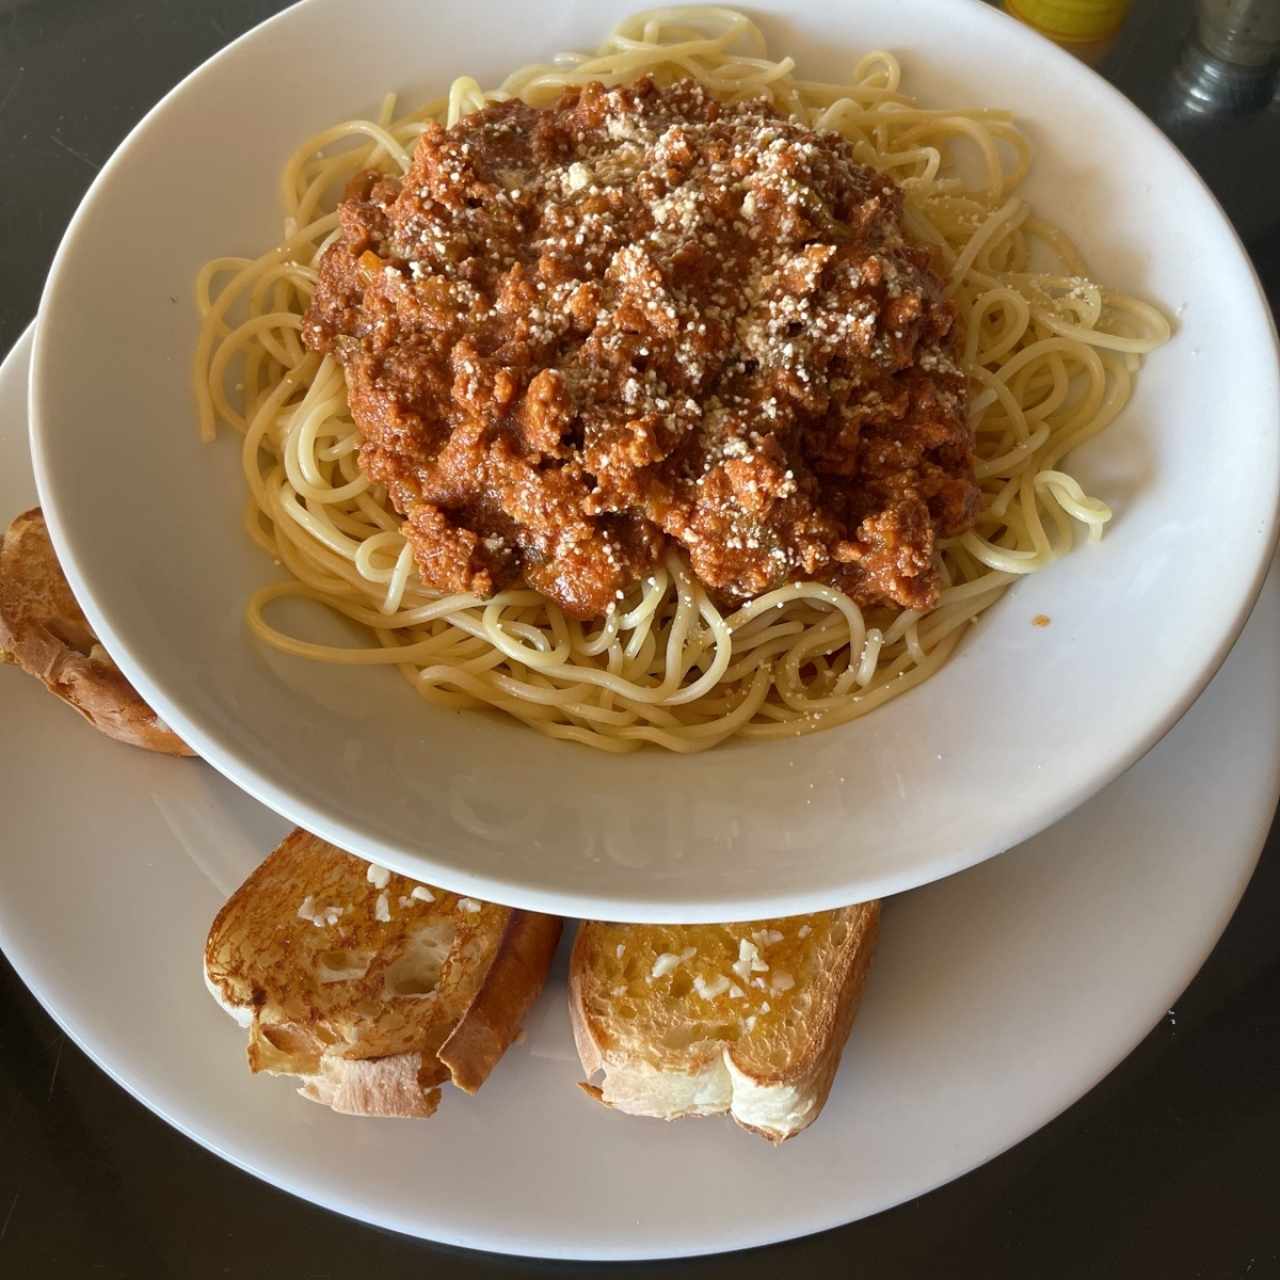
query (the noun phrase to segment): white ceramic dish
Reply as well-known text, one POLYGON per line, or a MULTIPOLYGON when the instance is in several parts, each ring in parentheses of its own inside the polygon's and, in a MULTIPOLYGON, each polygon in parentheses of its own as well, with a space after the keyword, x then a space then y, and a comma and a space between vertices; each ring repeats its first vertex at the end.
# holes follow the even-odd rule
POLYGON ((341 844, 420 877, 523 906, 624 918, 718 919, 798 912, 907 888, 971 865, 1057 820, 1140 756, 1175 722, 1223 659, 1260 586, 1276 526, 1280 400, 1272 326, 1251 270, 1228 224, 1191 170, 1151 124, 1082 65, 986 5, 948 0, 871 0, 845 7, 775 0, 760 14, 775 49, 793 52, 808 73, 836 77, 864 49, 885 45, 901 53, 910 87, 929 102, 1008 104, 1028 122, 1040 150, 1030 194, 1084 243, 1101 279, 1159 300, 1180 316, 1176 343, 1150 360, 1122 423, 1072 461, 1078 475, 1118 510, 1105 541, 1018 585, 938 678, 866 720, 794 743, 733 744, 693 760, 654 753, 619 760, 539 739, 514 724, 425 708, 393 673, 318 667, 260 652, 241 622, 245 597, 277 572, 241 534, 236 443, 204 449, 195 440, 187 364, 196 334, 190 282, 210 255, 258 252, 278 237, 275 179, 297 139, 345 115, 370 112, 388 87, 414 102, 464 70, 491 84, 512 66, 566 48, 592 46, 630 5, 603 0, 566 6, 478 0, 460 7, 385 0, 354 41, 352 0, 308 0, 237 42, 183 83, 136 129, 97 180, 61 246, 43 302, 31 386, 37 478, 57 547, 91 618, 129 676, 202 756, 267 805, 341 844))
MULTIPOLYGON (((561 1257, 633 1258, 709 1252, 758 1245, 837 1225, 913 1197, 978 1165, 1048 1121, 1114 1066, 1170 1007, 1222 931, 1251 872, 1271 818, 1280 767, 1280 587, 1273 578, 1232 658, 1184 722, 1149 757, 1072 816, 1009 855, 886 904, 881 951, 843 1067, 821 1122, 777 1152, 723 1121, 664 1125, 610 1114, 578 1093, 561 966, 531 1018, 526 1042, 515 1046, 475 1100, 449 1091, 435 1119, 419 1124, 344 1120, 292 1096, 286 1081, 252 1080, 243 1064, 243 1034, 207 999, 199 973, 203 936, 218 905, 285 830, 284 823, 197 762, 160 759, 101 739, 19 673, 0 671, 6 715, 0 719, 0 810, 6 814, 5 856, 0 862, 0 946, 70 1035, 125 1087, 183 1132, 250 1172, 326 1207, 397 1230, 469 1247, 561 1257)), ((22 439, 21 346, 0 374, 0 512, 19 511, 32 497, 22 439)))

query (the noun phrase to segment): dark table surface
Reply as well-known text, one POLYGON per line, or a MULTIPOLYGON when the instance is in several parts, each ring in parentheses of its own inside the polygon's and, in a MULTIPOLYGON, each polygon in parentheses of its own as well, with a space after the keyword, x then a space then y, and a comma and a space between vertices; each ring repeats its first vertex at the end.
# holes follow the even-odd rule
MULTIPOLYGON (((615 1268, 637 1274, 750 1278, 813 1274, 879 1277, 1280 1277, 1280 837, 1274 829, 1252 885, 1221 942, 1174 1012, 1112 1075, 1054 1123, 976 1173, 876 1218, 790 1244, 715 1259, 615 1268)), ((180 1136, 117 1088, 61 1033, 0 958, 0 1276, 210 1277, 215 1276, 508 1276, 600 1273, 601 1266, 566 1267, 454 1250, 406 1239, 337 1217, 255 1181, 180 1136)), ((7 350, 34 314, 47 266, 68 220, 93 175, 134 122, 177 80, 234 37, 284 5, 269 0, 0 0, 0 298, 0 350, 7 350)), ((1137 0, 1131 20, 1098 68, 1162 125, 1204 175, 1240 231, 1276 305, 1280 304, 1280 101, 1247 108, 1197 104, 1187 85, 1206 78, 1186 69, 1193 0, 1137 0)))

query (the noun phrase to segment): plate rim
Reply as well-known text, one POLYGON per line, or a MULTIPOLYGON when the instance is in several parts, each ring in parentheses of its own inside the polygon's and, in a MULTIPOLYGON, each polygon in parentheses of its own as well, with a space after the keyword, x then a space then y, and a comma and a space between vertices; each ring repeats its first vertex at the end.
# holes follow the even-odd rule
MULTIPOLYGON (((1207 960, 1247 888, 1272 821, 1269 816, 1261 819, 1261 828, 1234 844, 1254 850, 1237 858, 1224 905, 1202 929, 1198 940, 1163 986, 1163 994, 1150 1021, 1141 1020, 1115 1040, 1097 1067, 1036 1107, 1031 1122, 1019 1126, 1020 1135, 987 1150, 962 1167, 921 1185, 908 1195, 890 1199, 853 1219, 836 1209, 778 1233, 764 1234, 727 1250, 714 1242, 677 1252, 663 1251, 554 1249, 544 1246, 504 1255, 571 1261, 643 1261, 704 1256, 788 1241, 864 1219, 925 1194, 962 1176, 1019 1144, 1070 1107, 1116 1068, 1157 1024, 1207 960)), ((216 1132, 175 1108, 160 1106, 125 1067, 98 1051, 92 1029, 64 1012, 51 984, 44 981, 39 961, 6 930, 4 901, 0 898, 0 944, 17 974, 61 1029, 113 1081, 165 1123, 236 1168, 299 1199, 355 1220, 437 1243, 498 1254, 494 1239, 440 1231, 429 1236, 392 1214, 379 1218, 331 1195, 318 1194, 299 1183, 284 1179, 236 1152, 234 1145, 219 1141, 216 1132)), ((30 327, 0 366, 0 396, 14 366, 20 365, 30 346, 30 327)), ((1271 751, 1271 800, 1280 792, 1280 748, 1271 751)), ((76 723, 77 741, 94 742, 76 723)), ((748 1141, 745 1135, 728 1134, 732 1140, 748 1141)))

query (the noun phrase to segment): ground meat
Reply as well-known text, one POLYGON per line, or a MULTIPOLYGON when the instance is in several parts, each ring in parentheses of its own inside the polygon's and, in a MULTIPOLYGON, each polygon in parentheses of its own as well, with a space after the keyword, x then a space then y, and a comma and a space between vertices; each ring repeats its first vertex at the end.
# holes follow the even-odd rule
POLYGON ((303 334, 311 349, 333 352, 345 367, 365 472, 385 487, 405 522, 425 582, 482 595, 523 580, 581 619, 602 616, 673 540, 686 550, 696 575, 729 604, 800 578, 832 581, 862 603, 929 608, 939 593, 934 540, 969 527, 978 503, 954 315, 927 252, 903 237, 901 192, 890 179, 856 163, 845 140, 778 117, 763 100, 722 106, 691 80, 662 90, 646 79, 629 88, 572 88, 549 110, 509 101, 424 133, 403 181, 368 172, 355 178, 341 207, 341 236, 325 254, 303 334))

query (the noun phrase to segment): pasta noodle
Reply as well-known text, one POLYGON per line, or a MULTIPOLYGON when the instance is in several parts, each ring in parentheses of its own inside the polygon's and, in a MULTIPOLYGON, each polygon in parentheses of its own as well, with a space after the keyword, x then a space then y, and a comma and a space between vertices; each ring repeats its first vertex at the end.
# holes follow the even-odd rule
POLYGON ((840 85, 798 79, 792 59, 771 60, 758 27, 731 8, 652 9, 623 21, 595 55, 568 54, 517 71, 492 92, 461 76, 445 96, 402 118, 388 96, 377 120, 347 120, 302 143, 280 178, 285 217, 282 242, 256 259, 218 257, 201 270, 195 290, 202 321, 193 374, 203 438, 211 440, 221 422, 242 435, 247 531, 290 575, 252 597, 246 613, 252 633, 281 652, 321 661, 397 667, 424 700, 445 707, 493 707, 546 735, 620 753, 651 743, 680 753, 703 750, 733 735, 769 739, 811 732, 862 716, 923 681, 947 660, 967 627, 1021 575, 1040 570, 1071 549, 1078 524, 1096 541, 1112 514, 1061 466, 1071 450, 1106 428, 1125 407, 1140 358, 1170 338, 1170 324, 1155 307, 1094 283, 1069 237, 1035 215, 1018 192, 1031 164, 1031 148, 1007 112, 985 108, 923 109, 903 92, 900 64, 885 51, 867 54, 840 85), (860 162, 892 175, 905 191, 907 229, 935 249, 962 322, 982 506, 974 529, 939 545, 945 588, 934 610, 861 609, 840 590, 814 581, 774 589, 728 614, 719 609, 675 550, 602 621, 584 625, 527 587, 505 589, 489 599, 442 593, 423 584, 387 495, 363 474, 341 366, 304 348, 298 333, 316 281, 316 259, 338 233, 335 205, 344 183, 361 168, 403 173, 427 120, 451 124, 468 112, 513 96, 546 106, 568 85, 629 83, 646 73, 664 84, 689 75, 728 101, 767 93, 777 108, 814 128, 842 133, 860 162), (285 597, 313 600, 365 628, 371 643, 346 647, 297 638, 272 623, 271 605, 285 597))

